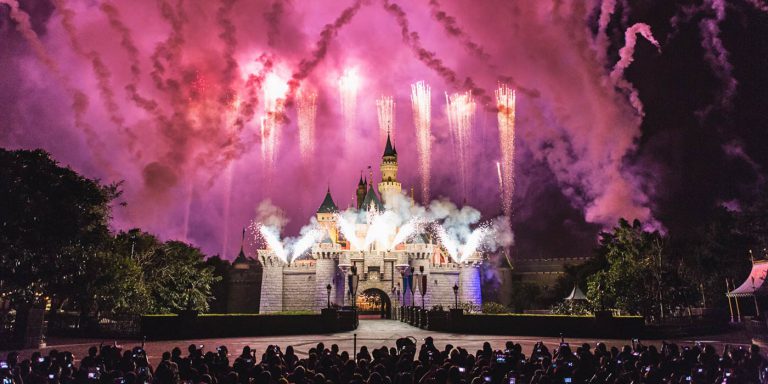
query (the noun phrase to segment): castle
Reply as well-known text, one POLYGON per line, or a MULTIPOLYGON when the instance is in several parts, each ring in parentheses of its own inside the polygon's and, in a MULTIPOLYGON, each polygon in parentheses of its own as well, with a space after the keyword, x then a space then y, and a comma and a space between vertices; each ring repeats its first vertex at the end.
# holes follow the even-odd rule
MULTIPOLYGON (((419 234, 406 241, 391 246, 394 234, 386 241, 373 241, 364 246, 345 237, 340 227, 339 210, 332 197, 329 188, 316 214, 316 219, 323 232, 322 239, 311 247, 310 257, 286 263, 270 249, 257 250, 262 269, 259 308, 261 313, 301 310, 319 311, 329 305, 350 306, 353 299, 349 293, 350 275, 354 274, 358 285, 355 295, 378 295, 381 300, 382 316, 391 317, 392 308, 402 305, 423 305, 427 308, 439 305, 445 308, 452 307, 456 302, 482 305, 480 268, 481 254, 474 253, 458 264, 445 254, 439 245, 419 234), (422 297, 421 286, 425 280, 428 287, 422 297)), ((371 217, 384 211, 387 204, 401 203, 394 197, 402 193, 402 187, 397 178, 399 156, 388 135, 380 167, 381 179, 375 191, 373 180, 360 178, 356 191, 356 209, 368 212, 368 220, 361 219, 354 223, 354 236, 363 239, 371 228, 371 217)))

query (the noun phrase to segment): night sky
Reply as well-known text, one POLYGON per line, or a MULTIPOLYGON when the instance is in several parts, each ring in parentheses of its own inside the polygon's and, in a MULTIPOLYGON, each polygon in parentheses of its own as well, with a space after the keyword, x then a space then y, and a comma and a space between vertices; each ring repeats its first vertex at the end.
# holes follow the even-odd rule
POLYGON ((317 209, 328 186, 341 209, 350 205, 361 170, 373 165, 375 180, 384 144, 377 120, 376 99, 383 95, 394 96, 396 116, 393 130, 404 188, 421 198, 410 84, 424 79, 432 88, 432 194, 477 207, 488 219, 501 214, 496 163, 501 153, 493 92, 501 81, 517 89, 514 224, 516 258, 589 256, 600 229, 612 227, 620 217, 640 220, 649 228, 681 233, 708 218, 718 205, 740 210, 763 187, 768 155, 768 3, 763 0, 705 1, 435 1, 348 1, 18 0, 0 0, 0 43, 0 146, 8 148, 44 148, 57 160, 83 174, 109 183, 124 180, 123 206, 114 206, 114 228, 139 227, 168 239, 188 240, 208 253, 234 258, 241 229, 256 216, 256 207, 267 198, 287 213, 286 234, 295 234, 317 209), (445 111, 445 94, 471 90, 478 105, 470 138, 466 197, 458 187, 457 158, 445 111), (297 93, 309 89, 317 91, 317 116, 311 156, 300 156, 296 106, 297 93), (344 130, 338 80, 346 69, 356 69, 361 81, 351 136, 344 130), (278 121, 274 168, 263 160, 261 121, 270 116, 278 121), (262 88, 274 86, 281 82, 286 106, 276 117, 268 110, 262 88))

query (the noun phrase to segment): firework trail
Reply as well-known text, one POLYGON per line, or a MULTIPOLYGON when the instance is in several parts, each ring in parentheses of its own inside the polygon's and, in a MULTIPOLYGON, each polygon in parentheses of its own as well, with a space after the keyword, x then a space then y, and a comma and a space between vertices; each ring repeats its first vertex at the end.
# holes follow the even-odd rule
POLYGON ((501 161, 500 168, 501 172, 502 202, 502 208, 505 216, 510 218, 512 211, 512 201, 514 193, 515 182, 514 178, 515 136, 515 91, 511 89, 505 84, 501 84, 495 92, 498 110, 497 114, 499 130, 499 139, 501 148, 501 161))
POLYGON ((72 47, 75 53, 87 60, 91 62, 92 70, 95 76, 104 107, 110 119, 115 125, 121 133, 125 134, 129 137, 128 148, 131 152, 135 152, 134 144, 137 137, 127 130, 124 124, 125 120, 121 113, 112 90, 111 79, 111 73, 103 61, 100 55, 94 50, 88 51, 84 48, 78 39, 74 21, 74 11, 66 7, 65 0, 52 0, 62 17, 62 24, 72 47))
POLYGON ((339 30, 353 19, 363 4, 363 0, 355 0, 354 4, 347 8, 330 24, 326 24, 320 34, 320 38, 316 43, 310 58, 301 60, 298 66, 298 70, 294 72, 289 83, 290 88, 286 99, 289 105, 292 101, 294 96, 300 85, 300 82, 306 78, 325 57, 332 39, 337 35, 339 30))
POLYGON ((24 38, 29 43, 38 59, 50 69, 61 81, 66 82, 61 73, 58 65, 48 53, 45 47, 32 27, 29 15, 19 8, 19 4, 17 0, 0 0, 0 4, 7 4, 10 8, 10 18, 16 22, 16 29, 24 38))
POLYGON ((389 96, 383 96, 376 100, 378 118, 378 122, 380 134, 380 142, 384 144, 388 133, 391 137, 392 141, 395 141, 394 127, 395 115, 395 102, 393 97, 389 96))
POLYGON ((105 171, 112 177, 116 176, 117 172, 103 154, 101 150, 104 146, 91 125, 86 122, 84 118, 88 108, 89 103, 88 98, 82 91, 72 86, 68 78, 62 74, 58 65, 54 59, 50 56, 45 47, 32 27, 29 15, 19 8, 19 3, 15 0, 0 0, 0 4, 7 4, 10 8, 10 18, 17 23, 16 29, 30 45, 38 59, 49 69, 62 84, 69 94, 70 94, 75 125, 84 132, 88 144, 96 161, 105 168, 105 171))
POLYGON ((447 67, 439 57, 435 53, 424 48, 421 43, 420 37, 417 32, 411 31, 407 16, 400 6, 387 0, 383 0, 383 5, 386 11, 395 18, 401 30, 401 36, 403 41, 411 50, 415 57, 429 68, 434 71, 447 83, 456 88, 461 88, 468 89, 481 100, 482 104, 486 105, 490 104, 492 100, 486 91, 482 88, 476 85, 473 79, 468 77, 461 81, 455 71, 447 67))
POLYGON ((470 91, 463 93, 456 93, 450 96, 446 92, 446 114, 448 117, 449 126, 453 140, 455 153, 457 153, 459 158, 459 163, 460 185, 463 200, 467 200, 467 178, 468 174, 467 169, 470 156, 470 145, 476 108, 476 104, 470 91))
POLYGON ((360 86, 360 79, 355 68, 346 68, 339 79, 338 84, 340 97, 342 120, 343 118, 345 142, 349 144, 354 137, 353 135, 356 121, 357 99, 358 93, 360 86))
POLYGON ((281 19, 284 13, 284 4, 283 0, 275 0, 272 4, 269 10, 263 14, 263 16, 268 25, 267 37, 268 39, 268 46, 273 48, 279 35, 279 32, 281 19))
POLYGON ((746 1, 756 9, 763 12, 768 13, 768 4, 762 3, 761 0, 748 0, 746 1))
POLYGON ((233 84, 239 71, 239 66, 237 61, 234 56, 237 48, 236 29, 230 18, 232 10, 236 0, 222 0, 216 14, 216 20, 221 30, 218 36, 223 43, 223 55, 226 65, 222 74, 222 78, 224 86, 220 98, 220 102, 225 108, 230 105, 236 94, 233 84))
POLYGON ((490 55, 484 50, 482 46, 474 42, 458 25, 455 18, 449 15, 441 9, 439 2, 436 0, 430 0, 429 3, 432 17, 442 24, 448 34, 458 39, 467 50, 475 57, 483 61, 487 61, 490 59, 490 55))
POLYGON ((315 135, 315 129, 317 106, 317 95, 316 91, 302 90, 298 93, 297 103, 300 152, 302 159, 306 164, 313 156, 313 143, 315 135))
POLYGON ((629 93, 629 100, 632 105, 640 116, 644 116, 643 106, 639 96, 638 92, 628 81, 623 78, 624 71, 634 60, 633 56, 637 40, 637 34, 641 35, 652 44, 660 51, 660 45, 653 36, 650 26, 644 23, 637 23, 629 27, 625 32, 625 46, 619 50, 620 59, 615 65, 609 76, 619 88, 623 89, 629 93))
POLYGON ((423 204, 428 204, 430 200, 429 189, 430 185, 431 135, 431 89, 424 81, 420 81, 411 85, 411 99, 413 112, 414 124, 416 128, 417 146, 420 168, 422 199, 423 204))
POLYGON ((604 62, 606 53, 608 49, 607 28, 613 14, 614 14, 616 6, 616 0, 602 0, 600 7, 600 12, 598 20, 598 29, 595 38, 596 51, 600 62, 604 62))
MULTIPOLYGON (((733 74, 733 67, 729 60, 729 53, 720 37, 720 23, 726 18, 726 3, 722 0, 708 0, 703 3, 709 6, 715 15, 715 18, 704 18, 699 23, 702 39, 701 44, 705 51, 704 58, 708 63, 714 74, 722 81, 722 94, 719 102, 719 106, 725 109, 732 109, 732 100, 735 96, 738 84, 733 74)), ((706 113, 711 107, 704 111, 706 113)))

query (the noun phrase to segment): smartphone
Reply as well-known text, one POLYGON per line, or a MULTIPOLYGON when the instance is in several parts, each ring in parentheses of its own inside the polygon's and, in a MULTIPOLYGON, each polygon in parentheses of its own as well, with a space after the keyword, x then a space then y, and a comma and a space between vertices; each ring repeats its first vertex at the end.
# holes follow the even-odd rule
POLYGON ((466 372, 466 368, 464 367, 458 367, 458 371, 461 373, 465 373, 466 372))
POLYGON ((496 357, 496 362, 501 364, 506 363, 506 357, 504 355, 500 354, 499 353, 496 357))
POLYGON ((4 379, 3 377, 3 384, 13 384, 13 379, 9 377, 5 377, 4 379))
POLYGON ((570 367, 573 367, 573 362, 569 361, 568 363, 567 361, 567 365, 570 367))
POLYGON ((572 378, 568 377, 564 378, 564 383, 572 383, 572 378))
POLYGON ((645 368, 645 372, 650 372, 651 368, 650 366, 649 366, 645 368))
POLYGON ((39 363, 43 363, 45 361, 45 357, 39 357, 38 360, 39 363))
POLYGON ((516 384, 516 378, 514 377, 510 377, 508 383, 509 384, 516 384))
POLYGON ((492 377, 490 376, 484 376, 484 381, 486 382, 490 382, 492 381, 492 377))
POLYGON ((49 374, 48 375, 48 379, 50 380, 54 380, 55 378, 55 374, 51 373, 49 374))
POLYGON ((691 381, 691 376, 689 375, 690 376, 686 376, 685 380, 689 382, 691 381))
POLYGON ((3 360, 1 361, 0 362, 0 369, 8 369, 9 367, 7 361, 3 360))

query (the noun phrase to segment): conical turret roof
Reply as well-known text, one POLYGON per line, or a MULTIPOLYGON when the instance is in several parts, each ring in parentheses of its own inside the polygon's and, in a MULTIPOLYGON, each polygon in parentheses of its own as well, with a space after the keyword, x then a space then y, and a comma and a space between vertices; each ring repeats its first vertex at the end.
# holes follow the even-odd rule
POLYGON ((387 139, 385 149, 383 156, 385 157, 390 156, 395 157, 393 156, 397 156, 397 153, 393 146, 391 142, 390 135, 388 132, 387 139))
POLYGON ((328 189, 325 197, 322 203, 317 212, 318 213, 335 213, 339 211, 331 196, 330 189, 328 189))

